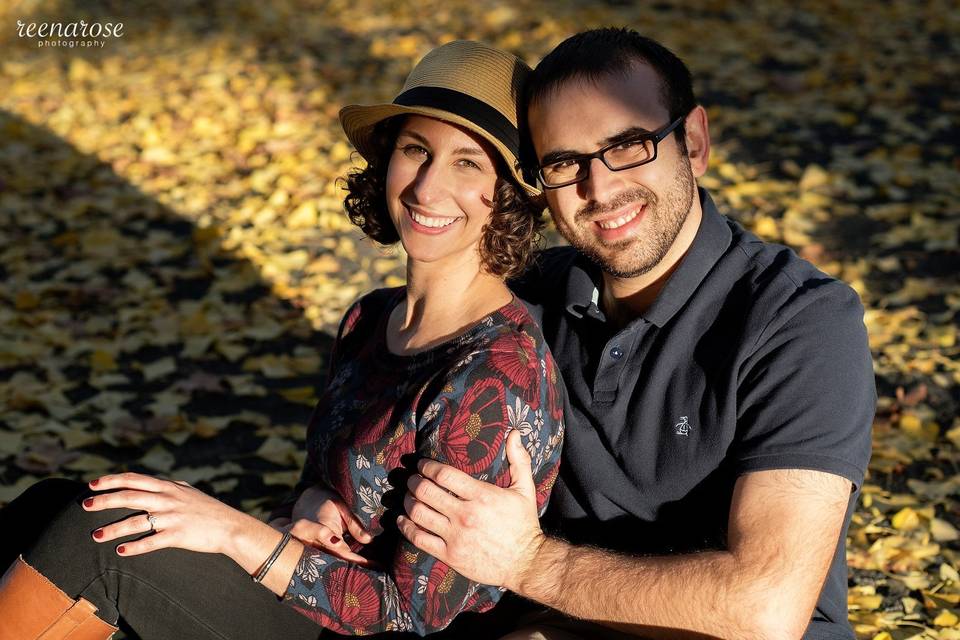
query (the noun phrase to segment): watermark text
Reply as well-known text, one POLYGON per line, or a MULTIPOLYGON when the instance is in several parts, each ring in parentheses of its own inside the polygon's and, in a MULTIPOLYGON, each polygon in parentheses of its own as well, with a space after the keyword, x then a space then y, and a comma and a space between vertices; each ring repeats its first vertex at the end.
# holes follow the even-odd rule
POLYGON ((37 47, 103 47, 107 38, 119 38, 123 36, 124 24, 120 22, 88 22, 84 20, 69 22, 33 22, 27 23, 17 20, 17 31, 20 38, 37 38, 37 47))

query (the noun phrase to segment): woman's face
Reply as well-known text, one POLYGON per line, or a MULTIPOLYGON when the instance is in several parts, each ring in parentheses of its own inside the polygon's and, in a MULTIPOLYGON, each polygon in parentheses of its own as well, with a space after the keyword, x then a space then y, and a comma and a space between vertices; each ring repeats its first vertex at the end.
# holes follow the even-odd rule
POLYGON ((433 118, 421 116, 408 116, 400 127, 388 167, 386 181, 386 199, 388 210, 409 259, 418 262, 442 264, 451 267, 479 267, 480 260, 478 248, 483 228, 490 218, 496 177, 495 149, 487 141, 467 129, 433 118))

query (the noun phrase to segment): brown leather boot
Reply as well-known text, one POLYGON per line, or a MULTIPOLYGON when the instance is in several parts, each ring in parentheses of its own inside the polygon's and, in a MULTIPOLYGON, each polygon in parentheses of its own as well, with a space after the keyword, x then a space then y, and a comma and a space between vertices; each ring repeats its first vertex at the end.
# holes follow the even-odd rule
POLYGON ((108 640, 117 629, 95 615, 96 607, 86 599, 72 599, 20 557, 7 570, 0 581, 0 640, 108 640))

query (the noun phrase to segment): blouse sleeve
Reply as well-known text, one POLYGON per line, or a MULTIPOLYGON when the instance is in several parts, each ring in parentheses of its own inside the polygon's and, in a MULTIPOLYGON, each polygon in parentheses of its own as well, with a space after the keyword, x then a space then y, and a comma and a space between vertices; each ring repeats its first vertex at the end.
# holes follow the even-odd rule
MULTIPOLYGON (((290 518, 293 508, 302 493, 308 488, 323 483, 318 473, 319 466, 312 448, 308 447, 306 460, 297 483, 294 487, 270 513, 268 517, 268 522, 280 517, 290 518)), ((353 330, 360 317, 362 299, 353 303, 344 314, 339 325, 336 337, 331 348, 325 386, 328 386, 336 373, 343 339, 353 330)), ((314 407, 308 422, 308 431, 314 427, 320 405, 314 407)))
MULTIPOLYGON (((512 428, 521 431, 523 443, 531 454, 539 508, 542 515, 558 471, 563 434, 561 382, 548 350, 524 332, 512 332, 493 341, 488 348, 466 357, 448 372, 429 402, 418 403, 426 409, 415 419, 417 456, 431 458, 451 465, 475 477, 504 487, 510 483, 505 451, 506 436, 512 428)), ((343 634, 362 635, 393 630, 428 634, 445 628, 460 611, 484 611, 495 605, 504 590, 470 581, 400 536, 390 565, 382 570, 367 569, 344 561, 313 548, 305 548, 283 600, 324 627, 343 634)))

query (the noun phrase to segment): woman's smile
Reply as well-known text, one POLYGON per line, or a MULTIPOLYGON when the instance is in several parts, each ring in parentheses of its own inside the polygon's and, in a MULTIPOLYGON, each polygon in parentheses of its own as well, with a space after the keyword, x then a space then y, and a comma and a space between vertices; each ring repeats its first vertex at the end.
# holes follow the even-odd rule
POLYGON ((464 218, 462 216, 451 217, 449 216, 441 216, 424 212, 422 209, 418 211, 414 206, 404 203, 405 208, 411 223, 413 230, 423 233, 432 234, 436 234, 445 232, 456 222, 464 218))
POLYGON ((451 264, 465 259, 473 264, 477 271, 481 270, 479 246, 485 225, 490 221, 492 209, 491 200, 498 178, 496 170, 497 151, 483 137, 461 126, 430 117, 412 115, 406 117, 398 132, 394 150, 390 158, 386 178, 386 198, 387 208, 407 255, 417 264, 451 264), (443 242, 436 241, 430 236, 443 236, 443 242))

